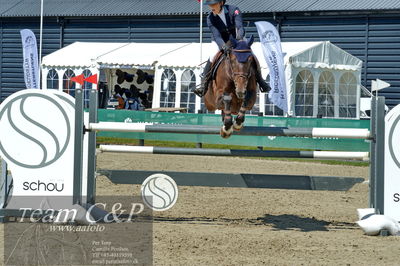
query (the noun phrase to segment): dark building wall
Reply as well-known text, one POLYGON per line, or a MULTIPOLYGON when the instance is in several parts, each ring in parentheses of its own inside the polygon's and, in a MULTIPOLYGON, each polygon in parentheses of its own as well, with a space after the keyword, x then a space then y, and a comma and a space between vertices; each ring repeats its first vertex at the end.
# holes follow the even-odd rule
MULTIPOLYGON (((266 20, 278 26, 283 41, 315 41, 328 40, 364 61, 362 80, 362 84, 369 88, 372 80, 378 78, 382 79, 392 84, 391 88, 383 90, 381 94, 387 97, 387 104, 391 106, 400 103, 400 14, 360 15, 355 14, 349 15, 316 15, 292 14, 278 15, 273 18, 270 14, 245 14, 244 19, 247 33, 258 36, 253 21, 266 20)), ((153 17, 97 17, 45 18, 44 23, 43 48, 43 56, 51 53, 64 46, 76 41, 109 42, 126 42, 130 41, 147 42, 199 42, 199 18, 194 16, 181 16, 177 17, 167 16, 155 16, 153 17)), ((26 28, 32 29, 39 39, 39 18, 0 18, 0 95, 2 100, 13 92, 24 88, 22 65, 22 51, 19 30, 26 28)), ((204 41, 210 41, 210 36, 204 20, 204 41)))
MULTIPOLYGON (((1 37, 0 46, 0 95, 2 100, 9 95, 14 92, 25 88, 24 78, 22 66, 23 59, 22 56, 22 50, 20 30, 25 29, 29 29, 33 30, 37 38, 38 46, 39 48, 39 23, 38 19, 23 18, 13 19, 0 19, 0 33, 1 37)), ((51 19, 47 19, 44 25, 43 40, 43 55, 45 55, 53 52, 60 48, 60 32, 55 18, 51 19)))
POLYGON ((362 84, 370 89, 371 81, 378 78, 386 81, 390 83, 391 87, 380 92, 380 94, 386 97, 386 103, 391 106, 395 105, 400 103, 400 15, 353 15, 351 16, 297 17, 293 16, 287 17, 282 20, 281 35, 283 41, 310 41, 329 40, 336 45, 363 61, 362 84))

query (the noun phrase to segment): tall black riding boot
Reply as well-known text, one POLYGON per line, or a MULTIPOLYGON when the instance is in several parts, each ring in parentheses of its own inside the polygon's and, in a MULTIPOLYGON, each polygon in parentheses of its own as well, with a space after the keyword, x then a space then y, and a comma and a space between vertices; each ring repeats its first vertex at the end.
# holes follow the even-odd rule
POLYGON ((271 88, 267 82, 263 79, 261 73, 261 68, 258 59, 254 56, 255 61, 256 65, 256 71, 255 75, 257 83, 259 84, 259 88, 261 92, 268 92, 272 89, 271 88))
POLYGON ((261 92, 268 92, 272 89, 271 88, 267 82, 263 79, 260 71, 258 69, 256 72, 256 78, 258 85, 259 83, 259 88, 261 92))
POLYGON ((204 96, 207 91, 210 78, 211 74, 211 62, 212 61, 208 60, 202 74, 201 75, 201 83, 199 87, 195 88, 193 92, 198 96, 200 97, 204 96))
POLYGON ((261 93, 262 92, 268 92, 272 89, 271 88, 267 82, 263 79, 260 72, 258 72, 257 74, 256 72, 256 77, 258 85, 259 85, 261 93))

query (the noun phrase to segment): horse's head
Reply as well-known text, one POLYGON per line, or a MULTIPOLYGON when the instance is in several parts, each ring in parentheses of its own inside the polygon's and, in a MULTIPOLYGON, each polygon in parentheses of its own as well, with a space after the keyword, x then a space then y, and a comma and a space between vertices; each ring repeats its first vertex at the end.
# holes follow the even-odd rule
POLYGON ((249 40, 237 40, 231 37, 230 39, 232 46, 232 51, 229 56, 229 59, 231 67, 231 75, 233 82, 234 80, 236 96, 240 99, 244 99, 248 83, 250 77, 255 74, 253 69, 254 63, 253 65, 254 59, 252 53, 251 48, 250 48, 254 40, 252 35, 249 40))

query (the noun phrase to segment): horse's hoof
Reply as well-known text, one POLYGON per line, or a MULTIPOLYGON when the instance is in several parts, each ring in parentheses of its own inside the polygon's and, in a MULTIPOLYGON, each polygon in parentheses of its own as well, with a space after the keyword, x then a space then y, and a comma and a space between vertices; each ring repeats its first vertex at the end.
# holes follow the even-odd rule
POLYGON ((236 131, 240 131, 243 127, 243 123, 239 125, 239 124, 236 123, 236 120, 233 125, 233 129, 236 131))
POLYGON ((222 126, 220 132, 221 137, 224 138, 228 138, 232 135, 233 131, 233 128, 231 127, 227 130, 226 131, 224 126, 222 126))

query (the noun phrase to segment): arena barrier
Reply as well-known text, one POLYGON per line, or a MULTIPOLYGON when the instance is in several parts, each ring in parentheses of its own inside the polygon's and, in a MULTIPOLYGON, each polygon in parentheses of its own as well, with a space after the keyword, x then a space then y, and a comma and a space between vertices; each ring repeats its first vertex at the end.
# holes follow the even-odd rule
POLYGON ((96 143, 96 132, 101 131, 178 133, 187 134, 219 134, 219 127, 211 126, 201 126, 167 125, 101 122, 97 122, 97 90, 90 90, 88 118, 84 113, 83 96, 82 90, 77 86, 75 93, 75 111, 73 177, 73 188, 72 195, 74 204, 95 203, 96 171, 96 155, 98 151, 109 152, 133 152, 163 154, 178 154, 234 156, 271 157, 323 158, 370 160, 370 207, 375 208, 376 213, 388 215, 400 221, 400 207, 398 202, 400 198, 400 165, 399 161, 400 148, 395 141, 394 136, 400 135, 400 127, 398 123, 400 119, 400 105, 395 108, 385 117, 385 106, 383 97, 374 97, 372 101, 371 124, 370 129, 316 128, 277 128, 245 127, 239 132, 233 134, 268 136, 307 137, 326 137, 366 139, 370 141, 370 154, 363 152, 282 151, 239 150, 197 149, 191 149, 159 147, 138 147, 107 145, 101 145, 97 150, 96 143))

